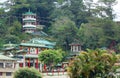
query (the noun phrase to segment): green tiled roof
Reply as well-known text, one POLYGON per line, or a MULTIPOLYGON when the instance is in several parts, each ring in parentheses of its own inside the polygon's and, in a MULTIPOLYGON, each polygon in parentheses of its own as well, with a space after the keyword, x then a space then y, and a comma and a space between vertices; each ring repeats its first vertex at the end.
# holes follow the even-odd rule
POLYGON ((15 61, 16 59, 11 58, 3 55, 0 55, 0 60, 8 60, 15 61))
POLYGON ((7 44, 2 45, 5 47, 15 47, 19 45, 17 44, 13 44, 10 42, 7 44))
MULTIPOLYGON (((38 58, 38 55, 31 54, 27 54, 26 53, 25 58, 38 58)), ((23 55, 20 55, 16 56, 20 58, 21 56, 23 59, 23 55)))
POLYGON ((28 54, 30 55, 25 55, 25 58, 38 58, 38 55, 32 55, 28 54))
POLYGON ((29 10, 29 11, 23 14, 24 15, 36 15, 36 14, 32 12, 29 10))
POLYGON ((44 39, 36 38, 31 39, 30 41, 23 43, 19 44, 22 46, 28 46, 41 47, 49 48, 53 48, 56 44, 55 42, 51 42, 44 39))
POLYGON ((25 20, 22 22, 37 22, 34 20, 25 20))

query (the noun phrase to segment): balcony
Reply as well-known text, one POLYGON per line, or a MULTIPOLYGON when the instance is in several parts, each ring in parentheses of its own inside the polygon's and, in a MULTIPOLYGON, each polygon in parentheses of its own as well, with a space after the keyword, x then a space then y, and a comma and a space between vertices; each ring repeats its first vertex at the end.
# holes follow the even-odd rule
POLYGON ((23 21, 29 20, 33 20, 36 21, 36 18, 28 17, 24 18, 23 17, 23 21))
POLYGON ((23 25, 23 28, 36 28, 36 25, 26 24, 27 25, 23 25))
POLYGON ((14 68, 0 68, 0 72, 13 72, 17 69, 14 68))

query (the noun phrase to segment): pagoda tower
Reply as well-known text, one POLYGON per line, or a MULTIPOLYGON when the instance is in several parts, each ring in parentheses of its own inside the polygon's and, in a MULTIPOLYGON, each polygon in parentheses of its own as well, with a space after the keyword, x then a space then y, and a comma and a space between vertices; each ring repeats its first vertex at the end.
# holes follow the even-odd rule
POLYGON ((21 27, 23 27, 23 31, 26 33, 32 33, 36 31, 37 22, 36 19, 36 14, 32 12, 29 10, 29 11, 23 14, 22 13, 23 19, 22 18, 23 22, 23 26, 21 27))

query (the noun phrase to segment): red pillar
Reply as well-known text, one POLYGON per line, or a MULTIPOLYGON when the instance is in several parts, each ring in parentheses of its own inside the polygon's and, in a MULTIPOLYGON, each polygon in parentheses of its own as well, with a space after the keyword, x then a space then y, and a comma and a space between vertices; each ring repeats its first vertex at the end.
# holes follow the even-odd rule
POLYGON ((28 67, 30 67, 30 57, 28 60, 28 67))
POLYGON ((59 76, 60 69, 59 67, 58 70, 58 74, 59 76))
POLYGON ((44 64, 44 70, 46 73, 47 68, 46 70, 46 64, 44 64))
POLYGON ((54 69, 52 69, 52 75, 54 75, 54 69))
POLYGON ((36 67, 38 70, 38 59, 36 59, 36 67))
POLYGON ((22 46, 20 46, 20 50, 22 50, 22 46))

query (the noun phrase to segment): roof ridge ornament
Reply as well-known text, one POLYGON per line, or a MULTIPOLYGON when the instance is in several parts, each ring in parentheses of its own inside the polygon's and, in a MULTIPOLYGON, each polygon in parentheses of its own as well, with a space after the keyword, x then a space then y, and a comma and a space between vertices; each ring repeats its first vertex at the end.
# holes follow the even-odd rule
POLYGON ((32 12, 30 10, 30 8, 28 12, 32 12))

